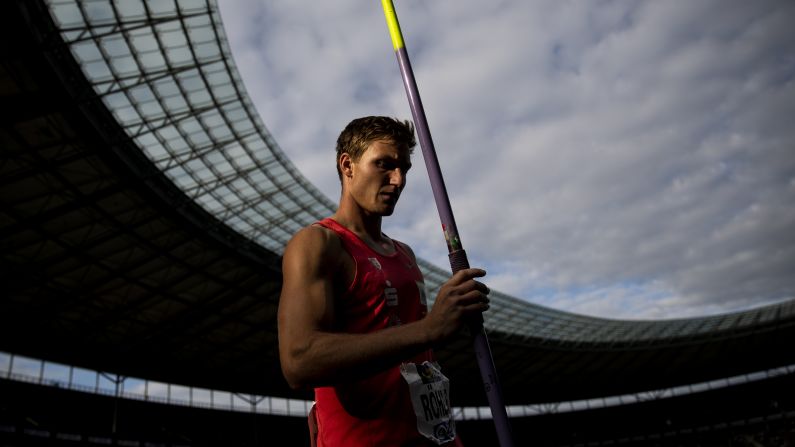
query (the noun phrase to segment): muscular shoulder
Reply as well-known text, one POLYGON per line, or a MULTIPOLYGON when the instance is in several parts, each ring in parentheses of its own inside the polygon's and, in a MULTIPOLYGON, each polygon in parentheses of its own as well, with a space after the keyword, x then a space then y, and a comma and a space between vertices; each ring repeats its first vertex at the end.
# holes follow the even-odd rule
POLYGON ((341 239, 331 230, 317 225, 312 225, 302 229, 294 235, 287 245, 282 262, 282 271, 285 291, 303 287, 314 282, 321 282, 330 281, 335 291, 344 291, 346 286, 352 281, 355 270, 353 261, 344 249, 341 239))
POLYGON ((343 249, 342 244, 338 236, 332 231, 324 227, 317 225, 310 225, 302 229, 295 234, 288 243, 284 252, 285 261, 289 261, 295 258, 302 259, 306 261, 315 260, 328 266, 328 260, 338 259, 343 249))

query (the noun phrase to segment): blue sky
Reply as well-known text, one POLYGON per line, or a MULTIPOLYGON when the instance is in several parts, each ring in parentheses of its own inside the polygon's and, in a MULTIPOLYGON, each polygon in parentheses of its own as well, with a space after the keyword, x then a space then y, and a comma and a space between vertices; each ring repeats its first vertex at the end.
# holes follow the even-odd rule
MULTIPOLYGON (((795 1, 569 1, 511 0, 486 2, 394 0, 463 244, 473 265, 488 269, 487 283, 493 289, 557 309, 612 318, 673 318, 712 314, 748 308, 795 297, 795 47, 795 1)), ((269 131, 298 168, 333 201, 340 195, 334 164, 334 144, 339 131, 354 117, 371 114, 412 117, 379 1, 345 0, 327 2, 234 0, 220 2, 221 14, 235 60, 247 89, 269 131)), ((419 147, 397 213, 385 221, 385 233, 411 244, 418 256, 448 268, 447 252, 419 147)))

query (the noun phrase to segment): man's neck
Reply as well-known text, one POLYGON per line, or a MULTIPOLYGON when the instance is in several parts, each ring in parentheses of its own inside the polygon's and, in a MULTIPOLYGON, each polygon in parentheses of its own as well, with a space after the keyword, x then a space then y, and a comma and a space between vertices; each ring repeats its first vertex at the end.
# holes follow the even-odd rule
POLYGON ((357 207, 348 206, 343 202, 336 212, 332 217, 335 221, 355 234, 368 245, 379 253, 387 255, 393 253, 395 249, 394 245, 391 239, 384 235, 381 230, 382 216, 369 214, 365 212, 357 207))
POLYGON ((363 238, 369 239, 375 242, 380 242, 383 236, 381 230, 382 216, 367 215, 357 210, 359 212, 352 212, 342 207, 331 217, 337 222, 349 230, 363 238))

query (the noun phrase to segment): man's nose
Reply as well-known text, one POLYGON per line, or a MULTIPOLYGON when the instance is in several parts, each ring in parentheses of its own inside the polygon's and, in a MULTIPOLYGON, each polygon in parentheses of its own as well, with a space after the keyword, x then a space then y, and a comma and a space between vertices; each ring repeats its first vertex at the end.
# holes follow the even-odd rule
POLYGON ((401 187, 405 184, 406 176, 402 169, 396 168, 390 172, 390 184, 395 185, 401 187))

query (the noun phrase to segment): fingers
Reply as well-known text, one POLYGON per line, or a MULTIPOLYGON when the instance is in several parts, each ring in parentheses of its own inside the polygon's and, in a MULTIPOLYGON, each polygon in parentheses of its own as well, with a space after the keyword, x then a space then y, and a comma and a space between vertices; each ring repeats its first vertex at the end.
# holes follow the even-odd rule
POLYGON ((459 284, 471 279, 482 277, 486 275, 486 271, 482 269, 476 268, 469 268, 457 271, 451 278, 449 282, 453 284, 459 284))
POLYGON ((445 340, 454 334, 466 323, 477 317, 482 319, 481 314, 490 308, 488 295, 490 291, 486 285, 475 279, 486 275, 486 271, 478 268, 471 268, 458 271, 443 285, 438 294, 434 305, 429 315, 429 320, 436 334, 435 341, 445 340))
POLYGON ((459 296, 458 299, 458 303, 466 309, 474 311, 488 309, 490 301, 488 297, 488 288, 484 285, 480 283, 476 283, 485 289, 485 291, 479 287, 459 296))
POLYGON ((482 277, 486 275, 486 271, 478 268, 471 268, 467 269, 463 269, 455 273, 451 279, 448 282, 451 286, 455 286, 464 284, 468 281, 472 280, 475 288, 483 293, 488 294, 490 291, 486 285, 478 281, 475 281, 474 278, 482 277))
POLYGON ((484 310, 488 308, 489 300, 487 296, 491 290, 483 283, 474 279, 475 278, 486 276, 486 271, 478 268, 462 269, 455 273, 447 284, 450 288, 451 293, 460 304, 468 309, 476 310, 480 309, 484 310))

